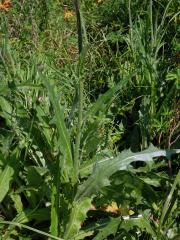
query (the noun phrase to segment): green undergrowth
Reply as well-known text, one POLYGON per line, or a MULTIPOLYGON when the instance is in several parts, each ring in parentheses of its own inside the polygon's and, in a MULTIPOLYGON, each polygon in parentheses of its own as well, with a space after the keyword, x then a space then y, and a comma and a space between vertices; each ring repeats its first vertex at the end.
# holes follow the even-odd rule
POLYGON ((169 1, 165 0, 157 1, 123 0, 81 1, 79 10, 76 1, 28 1, 13 1, 8 11, 0 10, 0 125, 0 239, 14 239, 29 240, 33 239, 86 240, 126 239, 130 240, 171 239, 180 239, 179 226, 179 188, 180 182, 179 159, 180 148, 179 131, 179 41, 179 23, 178 1, 173 0, 169 1))

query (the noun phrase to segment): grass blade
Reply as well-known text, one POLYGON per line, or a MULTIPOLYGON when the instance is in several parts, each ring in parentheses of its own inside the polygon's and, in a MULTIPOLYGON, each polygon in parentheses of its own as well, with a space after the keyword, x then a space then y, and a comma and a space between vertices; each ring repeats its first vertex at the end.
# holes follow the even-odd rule
POLYGON ((177 185, 180 184, 180 169, 179 171, 172 186, 170 193, 168 195, 162 211, 162 214, 160 220, 160 226, 162 226, 164 224, 168 217, 167 215, 170 214, 170 210, 169 212, 171 205, 172 200, 173 202, 173 195, 177 185))
POLYGON ((52 187, 51 200, 51 220, 50 231, 54 236, 58 236, 59 232, 59 224, 60 208, 59 203, 60 205, 60 191, 59 193, 60 185, 60 168, 59 163, 57 160, 56 167, 57 171, 54 174, 54 179, 52 187))
POLYGON ((50 238, 51 239, 59 240, 63 240, 62 238, 56 237, 47 233, 34 228, 28 226, 23 224, 9 221, 0 221, 1 226, 2 225, 6 225, 4 224, 8 225, 12 225, 20 228, 24 228, 31 231, 35 232, 39 234, 50 238))

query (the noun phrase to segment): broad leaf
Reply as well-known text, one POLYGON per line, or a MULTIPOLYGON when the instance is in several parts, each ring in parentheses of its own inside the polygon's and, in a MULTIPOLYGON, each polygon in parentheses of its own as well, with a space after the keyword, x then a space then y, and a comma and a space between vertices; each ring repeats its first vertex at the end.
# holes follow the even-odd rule
POLYGON ((99 232, 93 239, 94 240, 103 240, 110 235, 115 235, 117 231, 121 221, 118 217, 118 219, 116 218, 112 219, 114 218, 111 218, 109 223, 101 230, 99 232))
POLYGON ((156 233, 155 232, 151 226, 150 221, 143 216, 139 216, 141 217, 130 218, 126 220, 121 221, 121 223, 119 227, 120 229, 124 229, 128 232, 129 231, 135 227, 136 227, 142 231, 144 231, 150 234, 155 237, 156 235, 156 233))
POLYGON ((128 232, 134 228, 135 227, 142 231, 145 231, 153 236, 156 236, 154 231, 151 226, 150 221, 143 216, 139 216, 135 217, 131 217, 133 218, 127 217, 127 219, 124 217, 123 221, 122 218, 117 218, 111 219, 109 223, 101 230, 99 232, 93 239, 94 240, 102 240, 106 239, 109 235, 115 235, 119 229, 123 229, 127 231, 128 232))
MULTIPOLYGON (((152 161, 154 157, 161 157, 159 156, 169 157, 171 153, 164 150, 159 150, 157 149, 152 146, 147 149, 147 150, 140 152, 136 153, 132 153, 132 152, 128 150, 121 153, 116 157, 112 159, 105 158, 96 163, 96 164, 93 169, 93 166, 91 162, 90 166, 86 166, 89 170, 90 168, 92 173, 89 177, 83 184, 78 187, 78 190, 75 199, 77 201, 81 201, 84 197, 88 197, 93 195, 97 193, 102 187, 107 186, 110 184, 109 179, 109 177, 119 170, 124 170, 128 168, 129 164, 134 163, 132 162, 141 161, 148 162, 152 161)), ((174 153, 178 152, 178 150, 176 151, 172 151, 172 153, 174 153)))

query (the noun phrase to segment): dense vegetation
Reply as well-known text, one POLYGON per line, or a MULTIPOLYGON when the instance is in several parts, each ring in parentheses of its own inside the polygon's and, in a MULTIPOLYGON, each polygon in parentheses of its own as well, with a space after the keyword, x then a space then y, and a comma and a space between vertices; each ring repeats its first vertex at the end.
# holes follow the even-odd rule
POLYGON ((80 2, 80 12, 75 0, 54 1, 46 0, 5 0, 0 2, 0 165, 0 239, 15 239, 26 240, 35 239, 84 240, 126 239, 130 240, 171 239, 180 239, 180 187, 179 155, 180 151, 180 102, 179 98, 180 72, 179 66, 180 46, 178 40, 180 32, 179 17, 180 0, 85 0, 80 2))

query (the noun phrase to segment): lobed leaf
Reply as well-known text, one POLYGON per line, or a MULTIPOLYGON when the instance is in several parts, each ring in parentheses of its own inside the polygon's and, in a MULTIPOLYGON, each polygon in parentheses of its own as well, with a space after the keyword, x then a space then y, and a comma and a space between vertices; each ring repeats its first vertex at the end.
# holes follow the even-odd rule
POLYGON ((85 198, 80 202, 74 202, 73 205, 70 216, 69 222, 68 222, 64 236, 64 239, 70 240, 68 239, 73 239, 73 238, 78 232, 81 227, 81 225, 83 222, 85 220, 87 211, 90 209, 91 205, 91 198, 85 198))
POLYGON ((128 168, 129 164, 130 164, 137 161, 149 162, 153 160, 153 158, 162 156, 167 157, 169 157, 171 153, 178 153, 179 151, 180 150, 176 150, 170 151, 160 150, 152 146, 150 146, 147 150, 140 152, 136 153, 132 153, 132 152, 128 150, 124 151, 121 153, 116 157, 112 159, 106 158, 99 161, 93 166, 91 162, 90 166, 85 166, 89 169, 91 169, 91 173, 92 173, 89 177, 83 184, 78 187, 78 190, 75 199, 77 201, 81 201, 84 197, 88 197, 93 195, 97 193, 102 187, 107 186, 110 184, 109 179, 109 177, 119 170, 124 170, 128 168))
POLYGON ((133 217, 123 217, 123 219, 121 218, 114 218, 110 219, 109 223, 101 230, 99 232, 93 239, 94 240, 103 240, 106 238, 110 235, 114 235, 116 234, 118 230, 123 229, 127 231, 128 232, 134 228, 135 227, 142 231, 146 230, 145 231, 155 237, 156 235, 152 227, 151 226, 150 221, 143 216, 139 215, 141 216, 133 217))
POLYGON ((101 230, 99 232, 93 239, 94 240, 103 240, 110 235, 115 235, 117 231, 121 221, 118 217, 118 219, 116 218, 111 218, 108 224, 101 230))

